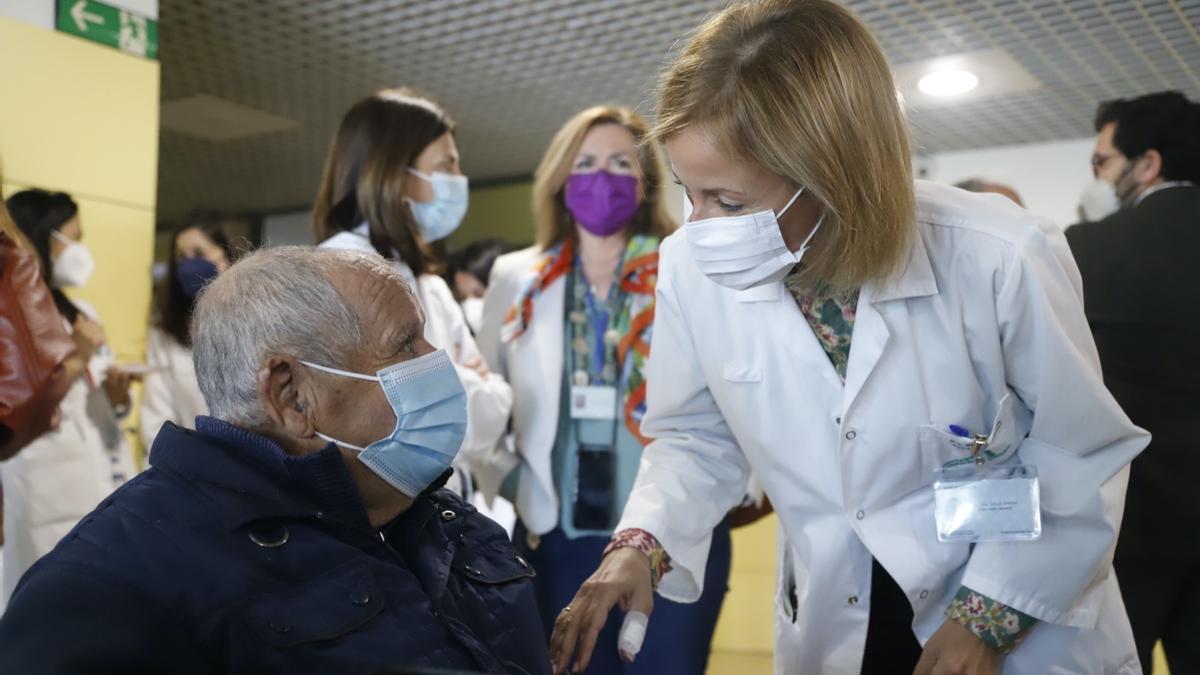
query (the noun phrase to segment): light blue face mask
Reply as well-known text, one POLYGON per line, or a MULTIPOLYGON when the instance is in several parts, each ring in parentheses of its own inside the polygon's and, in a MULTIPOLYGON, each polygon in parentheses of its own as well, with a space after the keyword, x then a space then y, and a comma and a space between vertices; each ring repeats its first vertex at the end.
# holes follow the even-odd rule
POLYGON ((317 370, 352 378, 379 382, 397 418, 397 425, 390 435, 363 448, 340 441, 317 432, 318 437, 348 449, 359 451, 359 460, 388 483, 407 496, 415 498, 439 477, 451 464, 459 451, 465 435, 467 420, 465 392, 455 368, 444 349, 386 367, 373 376, 340 370, 306 361, 300 363, 317 370))
POLYGON ((417 202, 409 199, 409 204, 423 239, 428 242, 438 241, 447 237, 459 227, 468 209, 469 184, 466 176, 437 172, 427 175, 409 167, 408 172, 430 183, 434 193, 433 201, 426 202, 417 202))

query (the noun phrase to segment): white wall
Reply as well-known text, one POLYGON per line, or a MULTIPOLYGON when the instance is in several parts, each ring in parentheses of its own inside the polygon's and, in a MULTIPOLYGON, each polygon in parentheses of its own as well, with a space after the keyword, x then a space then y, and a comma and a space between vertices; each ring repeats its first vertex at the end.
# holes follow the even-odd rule
POLYGON ((918 157, 914 162, 919 174, 924 169, 926 179, 953 184, 973 177, 1006 184, 1015 189, 1029 210, 1048 217, 1064 227, 1078 222, 1077 207, 1079 196, 1088 182, 1092 180, 1090 161, 1094 138, 1081 139, 940 153, 918 157))

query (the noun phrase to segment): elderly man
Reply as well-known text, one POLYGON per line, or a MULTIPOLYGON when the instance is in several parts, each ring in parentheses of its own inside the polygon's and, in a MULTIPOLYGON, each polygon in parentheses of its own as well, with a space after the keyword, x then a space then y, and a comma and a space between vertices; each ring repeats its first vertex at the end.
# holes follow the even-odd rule
POLYGON ((405 282, 378 257, 342 251, 279 247, 247 256, 212 283, 198 303, 193 328, 195 365, 212 418, 198 418, 195 433, 167 424, 154 442, 149 469, 105 501, 23 578, 0 625, 0 673, 393 673, 445 669, 495 673, 546 673, 550 665, 530 581, 534 573, 512 547, 503 530, 441 486, 464 435, 466 417, 463 389, 447 356, 424 341, 421 311, 405 282))

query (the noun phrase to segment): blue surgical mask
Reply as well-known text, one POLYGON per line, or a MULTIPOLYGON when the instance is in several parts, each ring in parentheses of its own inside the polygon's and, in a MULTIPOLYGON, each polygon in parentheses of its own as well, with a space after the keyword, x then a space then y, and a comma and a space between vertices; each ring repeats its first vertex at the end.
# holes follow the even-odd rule
POLYGON ((422 239, 428 242, 438 241, 449 236, 459 227, 468 209, 468 180, 466 176, 437 172, 425 174, 409 167, 408 172, 432 184, 434 199, 428 202, 418 202, 409 200, 409 205, 418 226, 422 239))
POLYGON ((300 362, 317 370, 352 378, 379 382, 397 418, 397 425, 390 435, 363 448, 340 441, 318 432, 316 436, 345 448, 359 452, 358 459, 381 478, 405 495, 414 499, 449 468, 459 451, 466 432, 467 416, 465 391, 454 366, 444 350, 438 350, 422 356, 386 367, 373 376, 340 370, 305 361, 300 362))

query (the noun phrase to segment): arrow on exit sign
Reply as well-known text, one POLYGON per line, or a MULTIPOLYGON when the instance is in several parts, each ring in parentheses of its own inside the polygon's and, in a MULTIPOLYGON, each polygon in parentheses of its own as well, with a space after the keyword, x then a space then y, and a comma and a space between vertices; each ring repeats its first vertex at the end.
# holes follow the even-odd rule
POLYGON ((93 0, 59 0, 56 26, 59 31, 67 33, 135 55, 155 59, 158 51, 158 34, 157 21, 93 0))

